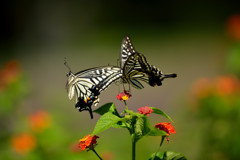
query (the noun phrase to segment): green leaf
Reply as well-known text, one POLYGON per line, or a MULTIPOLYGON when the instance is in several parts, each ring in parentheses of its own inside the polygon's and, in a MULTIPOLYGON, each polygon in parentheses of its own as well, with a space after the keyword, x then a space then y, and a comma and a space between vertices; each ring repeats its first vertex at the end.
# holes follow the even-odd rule
POLYGON ((156 152, 152 154, 148 160, 163 160, 164 156, 164 152, 156 152))
POLYGON ((122 121, 118 121, 117 123, 112 125, 112 127, 117 128, 127 128, 126 123, 125 125, 122 121))
POLYGON ((164 131, 160 130, 156 128, 154 128, 149 131, 151 132, 148 132, 148 136, 163 136, 168 134, 164 131))
POLYGON ((120 116, 114 104, 112 103, 108 103, 103 105, 102 106, 92 112, 95 112, 101 115, 105 114, 105 113, 109 112, 119 117, 120 117, 120 116))
POLYGON ((187 160, 185 156, 181 153, 177 152, 167 151, 165 152, 161 152, 153 153, 148 160, 187 160))
POLYGON ((165 156, 167 160, 187 160, 185 156, 181 153, 177 152, 167 151, 166 153, 165 151, 165 156))
POLYGON ((92 135, 95 135, 113 126, 113 125, 119 123, 117 122, 121 120, 121 119, 115 115, 109 112, 104 114, 103 114, 97 122, 93 131, 92 135))
POLYGON ((169 117, 171 116, 169 116, 161 110, 157 108, 153 107, 148 107, 150 108, 154 111, 152 113, 158 114, 163 116, 164 117, 168 119, 172 122, 174 121, 169 117))
POLYGON ((136 138, 135 136, 136 140, 135 138, 136 141, 140 139, 144 136, 148 134, 151 130, 151 128, 150 124, 148 120, 148 117, 146 116, 141 116, 137 118, 136 121, 135 128, 135 132, 136 138))
POLYGON ((129 125, 127 121, 130 119, 126 117, 122 117, 124 118, 120 118, 120 119, 117 123, 112 125, 112 127, 117 128, 128 128, 130 124, 129 125))

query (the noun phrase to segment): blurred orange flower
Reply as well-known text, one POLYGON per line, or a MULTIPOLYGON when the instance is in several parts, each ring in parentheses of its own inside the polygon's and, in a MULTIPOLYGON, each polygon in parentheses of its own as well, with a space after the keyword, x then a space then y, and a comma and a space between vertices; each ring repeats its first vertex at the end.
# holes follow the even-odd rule
POLYGON ((8 84, 15 82, 19 77, 20 73, 20 64, 15 60, 14 60, 7 62, 4 66, 3 68, 0 72, 0 90, 5 88, 8 84))
POLYGON ((34 149, 36 146, 36 141, 35 137, 32 136, 32 135, 25 133, 20 135, 19 135, 12 138, 12 146, 15 151, 20 154, 25 154, 30 151, 34 149))
POLYGON ((50 125, 50 116, 47 112, 43 111, 37 111, 37 112, 30 115, 28 119, 30 124, 30 127, 36 132, 40 132, 49 127, 50 125))
POLYGON ((113 160, 114 158, 114 154, 113 153, 108 151, 109 152, 106 152, 102 153, 102 156, 104 160, 113 160))
POLYGON ((175 133, 175 129, 174 128, 171 124, 171 122, 166 123, 168 122, 166 122, 162 122, 164 123, 159 123, 155 125, 155 128, 159 128, 157 129, 162 130, 166 132, 168 136, 172 133, 175 133))
POLYGON ((142 107, 138 109, 139 113, 142 114, 149 116, 149 114, 150 114, 154 111, 152 109, 146 106, 144 107, 142 107))
POLYGON ((118 100, 124 100, 124 101, 128 100, 131 96, 132 95, 128 92, 130 91, 124 90, 124 92, 118 94, 116 97, 118 100))
POLYGON ((240 88, 240 81, 237 79, 238 78, 232 75, 229 76, 222 76, 216 79, 216 90, 217 94, 218 94, 222 96, 233 94, 239 92, 240 88))
POLYGON ((99 137, 95 135, 93 137, 90 135, 88 135, 83 138, 79 140, 79 149, 80 147, 83 152, 86 148, 89 148, 90 150, 94 148, 97 143, 96 139, 99 138, 99 137))
POLYGON ((196 81, 193 85, 192 90, 193 95, 199 98, 204 98, 208 96, 212 91, 213 87, 211 81, 209 79, 205 78, 200 78, 200 79, 196 81))
POLYGON ((227 21, 227 31, 229 35, 233 38, 237 40, 240 40, 240 14, 234 14, 236 15, 232 15, 227 21))
POLYGON ((204 98, 210 95, 211 94, 226 95, 227 95, 239 92, 240 90, 240 82, 238 78, 233 75, 227 75, 219 77, 218 77, 214 80, 210 80, 206 78, 202 78, 195 82, 195 83, 192 88, 193 93, 196 97, 203 98, 204 98))

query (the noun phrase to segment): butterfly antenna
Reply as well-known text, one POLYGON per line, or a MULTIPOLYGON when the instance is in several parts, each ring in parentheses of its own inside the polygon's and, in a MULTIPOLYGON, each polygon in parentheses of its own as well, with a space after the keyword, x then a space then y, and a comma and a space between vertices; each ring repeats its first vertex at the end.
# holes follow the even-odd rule
POLYGON ((66 57, 64 59, 64 64, 69 70, 69 72, 71 72, 71 68, 69 66, 67 62, 66 57))

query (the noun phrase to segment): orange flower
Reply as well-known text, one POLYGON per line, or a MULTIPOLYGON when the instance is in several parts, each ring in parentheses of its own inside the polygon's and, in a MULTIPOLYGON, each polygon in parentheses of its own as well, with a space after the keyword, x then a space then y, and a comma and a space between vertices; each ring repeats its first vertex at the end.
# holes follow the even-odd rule
POLYGON ((34 131, 39 132, 40 132, 49 127, 50 123, 50 117, 48 113, 44 111, 39 111, 29 116, 28 121, 29 119, 30 126, 34 131))
POLYGON ((124 100, 124 101, 128 100, 131 96, 132 95, 128 92, 130 91, 124 90, 124 92, 118 94, 116 97, 118 100, 124 100))
POLYGON ((26 134, 19 135, 12 138, 12 146, 15 151, 20 154, 24 154, 34 149, 36 145, 36 142, 35 137, 31 136, 33 135, 28 134, 24 133, 26 134))
POLYGON ((0 89, 6 88, 5 87, 9 84, 14 82, 19 78, 20 72, 20 66, 18 62, 14 60, 12 60, 5 64, 5 65, 1 71, 0 72, 0 89))
POLYGON ((166 132, 167 134, 168 137, 171 133, 175 133, 175 129, 174 128, 171 124, 171 122, 167 123, 168 122, 162 122, 164 123, 159 123, 155 125, 155 128, 159 128, 157 129, 162 130, 166 132))
POLYGON ((142 107, 138 109, 139 113, 142 114, 149 116, 149 114, 153 112, 154 111, 150 108, 146 106, 144 107, 142 107))
POLYGON ((99 138, 99 137, 95 135, 93 137, 90 135, 88 135, 83 138, 79 140, 79 149, 80 147, 83 152, 86 148, 89 148, 89 150, 94 149, 94 148, 97 143, 96 139, 99 138))
POLYGON ((240 88, 239 82, 240 82, 235 76, 223 76, 216 79, 216 88, 217 94, 221 95, 222 96, 232 94, 238 92, 240 88))
POLYGON ((227 31, 229 35, 233 38, 237 40, 240 40, 240 14, 237 14, 233 15, 228 19, 227 24, 227 31))

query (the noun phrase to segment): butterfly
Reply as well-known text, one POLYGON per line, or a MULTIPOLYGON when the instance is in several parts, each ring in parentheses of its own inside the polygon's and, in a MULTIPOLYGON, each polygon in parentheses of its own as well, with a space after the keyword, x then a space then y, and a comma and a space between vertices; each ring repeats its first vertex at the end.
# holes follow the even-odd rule
POLYGON ((146 57, 142 54, 137 52, 134 48, 129 36, 125 36, 123 39, 121 47, 120 60, 120 66, 123 70, 123 78, 122 78, 124 83, 128 83, 135 87, 136 88, 141 89, 143 88, 142 84, 137 80, 141 80, 148 83, 151 87, 152 86, 158 85, 158 86, 162 85, 162 81, 166 78, 173 78, 177 77, 177 74, 163 74, 159 69, 154 66, 149 64, 146 59, 146 57))
POLYGON ((67 75, 68 79, 67 82, 66 87, 68 94, 68 98, 71 100, 74 96, 75 92, 76 94, 76 103, 75 108, 76 108, 81 112, 85 110, 89 111, 91 119, 93 119, 92 109, 91 107, 93 103, 95 106, 99 103, 99 99, 98 97, 100 93, 101 92, 106 89, 109 85, 121 77, 122 77, 122 72, 121 68, 114 66, 110 66, 96 67, 84 70, 73 74, 65 61, 65 65, 69 68, 69 72, 67 75))

